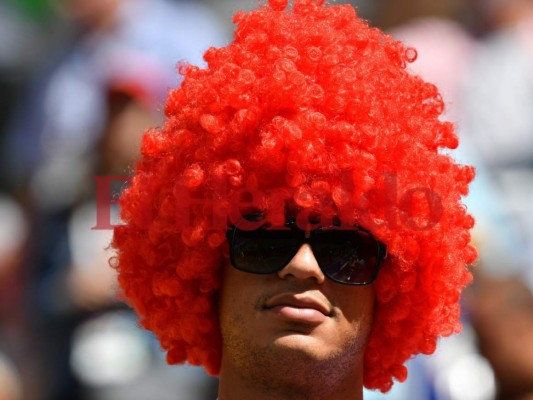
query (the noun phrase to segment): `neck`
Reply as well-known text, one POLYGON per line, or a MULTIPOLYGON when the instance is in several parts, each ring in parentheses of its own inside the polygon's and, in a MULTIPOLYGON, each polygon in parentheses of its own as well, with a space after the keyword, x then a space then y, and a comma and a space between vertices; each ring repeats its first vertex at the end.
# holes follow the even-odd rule
POLYGON ((225 367, 223 362, 220 377, 218 400, 239 400, 243 399, 266 400, 363 400, 362 387, 362 367, 343 377, 336 374, 333 379, 331 374, 326 373, 322 370, 308 373, 303 376, 298 367, 294 368, 295 376, 285 376, 283 380, 275 379, 276 373, 270 374, 269 371, 262 370, 262 377, 251 376, 245 376, 232 367, 225 367))

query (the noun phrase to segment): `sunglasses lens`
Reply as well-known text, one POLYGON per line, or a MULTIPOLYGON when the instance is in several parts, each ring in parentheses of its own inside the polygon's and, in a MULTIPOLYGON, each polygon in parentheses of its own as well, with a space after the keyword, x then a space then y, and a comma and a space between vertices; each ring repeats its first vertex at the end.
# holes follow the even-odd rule
POLYGON ((276 272, 282 269, 292 258, 296 253, 300 244, 300 239, 294 235, 294 231, 288 230, 271 230, 263 229, 251 231, 243 231, 236 229, 233 234, 233 241, 231 249, 231 257, 233 266, 238 269, 243 271, 260 274, 268 274, 276 272))
MULTIPOLYGON (((385 254, 385 248, 369 233, 360 229, 349 230, 333 229, 321 229, 312 232, 310 243, 315 257, 324 274, 332 280, 342 284, 357 285, 369 284, 375 281, 380 263, 385 254)), ((227 233, 230 241, 230 253, 232 265, 236 268, 243 271, 258 274, 270 274, 282 270, 291 260, 305 241, 302 231, 295 229, 262 229, 250 231, 235 229, 227 233)))
POLYGON ((331 279, 339 283, 356 285, 372 283, 377 274, 380 250, 379 245, 375 238, 367 232, 359 230, 355 231, 351 230, 328 230, 323 232, 318 231, 314 238, 312 245, 314 254, 325 275, 331 279))

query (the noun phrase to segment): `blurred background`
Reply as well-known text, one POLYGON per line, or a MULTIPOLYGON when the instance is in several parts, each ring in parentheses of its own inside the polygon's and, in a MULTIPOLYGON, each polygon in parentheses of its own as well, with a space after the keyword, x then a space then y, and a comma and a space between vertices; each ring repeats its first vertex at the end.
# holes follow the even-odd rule
MULTIPOLYGON (((140 135, 148 127, 160 124, 165 93, 180 83, 175 67, 181 62, 203 65, 202 54, 208 47, 228 44, 232 35, 231 16, 238 10, 255 8, 257 0, 1 0, 0 13, 0 400, 27 400, 216 399, 217 383, 199 368, 188 366, 168 367, 154 337, 138 328, 134 314, 116 299, 115 273, 108 266, 109 224, 118 222, 114 201, 125 183, 119 178, 95 178, 127 176, 138 153, 140 135), (108 217, 96 220, 96 196, 109 200, 108 217)), ((474 238, 480 252, 475 282, 462 297, 464 333, 441 341, 434 357, 418 357, 409 362, 410 378, 387 395, 367 392, 364 399, 427 400, 533 400, 533 46, 533 0, 351 0, 361 16, 419 50, 417 61, 408 68, 440 87, 447 105, 446 117, 456 123, 462 142, 456 157, 477 167, 478 176, 466 201, 477 222, 474 238)))

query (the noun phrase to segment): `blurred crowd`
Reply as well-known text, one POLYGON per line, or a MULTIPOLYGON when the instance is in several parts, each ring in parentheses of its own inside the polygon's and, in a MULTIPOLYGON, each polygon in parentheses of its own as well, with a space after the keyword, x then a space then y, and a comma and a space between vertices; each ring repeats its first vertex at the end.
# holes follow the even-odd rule
MULTIPOLYGON (((27 400, 216 399, 217 381, 195 366, 168 367, 154 337, 138 328, 134 314, 118 299, 114 273, 108 262, 111 225, 119 222, 115 201, 125 184, 139 151, 139 139, 144 130, 160 124, 166 91, 180 84, 177 69, 183 62, 203 66, 202 54, 208 47, 226 45, 232 38, 231 16, 236 10, 255 8, 258 0, 4 0, 0 5, 0 292, 0 400, 27 400)), ((455 157, 476 167, 479 174, 465 202, 477 221, 474 238, 481 257, 473 269, 476 279, 463 298, 463 334, 441 341, 435 356, 415 358, 409 362, 410 378, 387 395, 367 392, 364 399, 425 400, 533 400, 533 0, 352 0, 359 14, 419 51, 417 61, 407 68, 440 87, 446 106, 446 118, 456 123, 462 143, 455 157)))

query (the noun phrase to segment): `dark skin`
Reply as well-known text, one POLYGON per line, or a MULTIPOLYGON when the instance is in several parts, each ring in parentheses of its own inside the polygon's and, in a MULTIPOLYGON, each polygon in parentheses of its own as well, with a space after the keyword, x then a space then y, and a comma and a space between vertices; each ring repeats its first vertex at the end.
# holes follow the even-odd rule
POLYGON ((94 32, 99 31, 112 30, 116 23, 119 8, 123 0, 56 0, 57 4, 66 16, 74 22, 77 26, 86 31, 94 32))
POLYGON ((373 286, 351 286, 335 283, 323 275, 309 245, 304 244, 284 269, 277 273, 268 275, 257 275, 239 271, 227 264, 224 270, 224 278, 220 301, 220 320, 223 345, 222 363, 220 377, 219 400, 255 399, 284 400, 311 399, 332 400, 362 400, 364 351, 373 321, 375 294, 373 286))
POLYGON ((475 280, 475 285, 467 294, 466 300, 472 317, 472 321, 477 334, 481 353, 489 360, 497 377, 499 393, 497 399, 502 400, 533 400, 533 295, 520 279, 514 278, 492 278, 479 273, 475 280))

